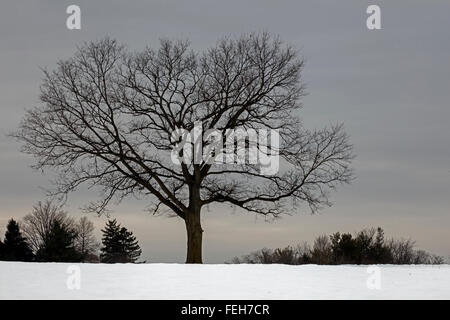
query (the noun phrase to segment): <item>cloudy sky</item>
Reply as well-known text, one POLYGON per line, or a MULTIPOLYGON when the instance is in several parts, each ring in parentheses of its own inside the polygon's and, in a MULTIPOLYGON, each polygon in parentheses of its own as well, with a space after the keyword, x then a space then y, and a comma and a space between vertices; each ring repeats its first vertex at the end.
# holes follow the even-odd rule
MULTIPOLYGON (((319 127, 343 121, 358 154, 354 162, 357 178, 353 184, 341 188, 331 197, 334 205, 313 216, 306 212, 269 222, 252 214, 221 207, 212 207, 203 213, 204 242, 204 262, 218 263, 259 248, 283 246, 313 240, 315 236, 340 231, 355 232, 365 227, 382 226, 387 235, 415 239, 418 247, 446 256, 450 255, 450 76, 450 1, 318 1, 248 1, 242 0, 148 1, 36 1, 13 0, 1 2, 0 9, 0 228, 2 234, 8 219, 12 217, 19 219, 29 212, 33 204, 46 198, 40 187, 49 187, 49 177, 31 170, 32 158, 19 152, 20 145, 5 135, 17 127, 25 109, 37 105, 43 67, 52 68, 58 58, 70 58, 78 44, 109 35, 136 51, 147 45, 156 47, 161 37, 190 39, 194 49, 201 50, 214 44, 219 37, 255 31, 266 31, 277 34, 300 49, 307 61, 304 74, 309 94, 304 100, 303 119, 306 126, 319 127), (369 4, 378 4, 381 8, 382 30, 367 30, 366 25, 366 9, 369 4), (67 30, 66 25, 66 7, 75 3, 81 7, 81 30, 67 30)), ((155 262, 183 262, 185 258, 185 227, 181 219, 150 216, 143 210, 148 203, 131 199, 113 208, 113 216, 135 233, 144 251, 144 259, 155 262)), ((79 207, 93 199, 96 195, 81 191, 70 196, 66 209, 75 217, 81 216, 79 207)), ((91 215, 98 232, 107 218, 91 215)))

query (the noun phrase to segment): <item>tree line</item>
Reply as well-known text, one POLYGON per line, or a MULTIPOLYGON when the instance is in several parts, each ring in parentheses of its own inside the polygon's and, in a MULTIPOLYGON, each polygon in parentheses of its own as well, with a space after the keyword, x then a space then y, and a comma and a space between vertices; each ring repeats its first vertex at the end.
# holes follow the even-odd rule
POLYGON ((13 219, 9 220, 3 242, 0 238, 0 260, 8 261, 41 262, 91 262, 114 263, 133 263, 138 260, 142 252, 136 238, 131 231, 121 225, 114 219, 108 220, 105 227, 102 231, 101 245, 94 236, 94 224, 86 217, 81 217, 78 221, 69 216, 60 206, 54 204, 50 201, 44 201, 34 206, 31 213, 25 216, 20 223, 13 219))
POLYGON ((288 264, 292 265, 311 264, 329 265, 346 264, 444 264, 444 257, 432 254, 423 250, 416 250, 414 241, 410 239, 385 239, 384 231, 380 228, 365 229, 353 235, 349 233, 342 233, 337 232, 329 236, 323 235, 316 238, 312 247, 307 242, 294 246, 288 246, 284 248, 269 249, 265 248, 240 257, 233 258, 230 263, 267 264, 288 264))

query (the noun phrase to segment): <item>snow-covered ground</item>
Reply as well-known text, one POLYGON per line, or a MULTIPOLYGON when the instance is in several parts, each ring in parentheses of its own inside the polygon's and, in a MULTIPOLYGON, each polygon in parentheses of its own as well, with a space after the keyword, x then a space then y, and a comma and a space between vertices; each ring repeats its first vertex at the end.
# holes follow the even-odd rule
POLYGON ((113 265, 99 264, 30 263, 0 262, 0 299, 450 299, 450 265, 430 266, 419 265, 413 266, 403 266, 383 265, 378 268, 351 265, 331 266, 305 265, 301 266, 273 265, 195 265, 173 264, 117 264, 113 265))

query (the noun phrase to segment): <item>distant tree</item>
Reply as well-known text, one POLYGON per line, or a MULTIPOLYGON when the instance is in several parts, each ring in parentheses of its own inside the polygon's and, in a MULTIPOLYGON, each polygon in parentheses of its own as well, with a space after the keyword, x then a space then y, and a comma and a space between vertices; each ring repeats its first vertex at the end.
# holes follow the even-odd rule
POLYGON ((292 264, 297 264, 297 258, 296 254, 295 249, 290 246, 287 247, 274 249, 272 262, 274 263, 281 264, 289 264, 294 265, 292 264))
POLYGON ((412 264, 429 264, 432 258, 432 255, 429 253, 423 250, 415 250, 412 260, 412 264))
POLYGON ((36 253, 43 244, 50 231, 56 222, 69 229, 74 229, 74 220, 66 215, 68 214, 60 208, 62 207, 51 202, 53 201, 48 200, 43 202, 38 202, 37 205, 33 206, 32 212, 24 217, 21 225, 24 234, 31 246, 32 250, 36 253))
POLYGON ((313 247, 311 254, 311 259, 313 263, 320 264, 331 264, 332 262, 332 251, 331 244, 327 235, 323 235, 318 237, 317 237, 314 242, 313 247))
POLYGON ((81 262, 83 257, 75 248, 75 241, 77 234, 75 230, 56 220, 48 233, 45 237, 44 241, 36 254, 36 260, 44 262, 81 262))
POLYGON ((332 252, 333 252, 333 262, 338 264, 342 264, 353 263, 353 261, 357 260, 356 255, 357 257, 357 249, 356 244, 351 234, 347 233, 341 234, 337 232, 330 236, 332 252))
POLYGON ((3 260, 3 255, 4 245, 2 241, 0 239, 0 260, 3 260))
POLYGON ((33 261, 33 254, 31 249, 25 238, 21 234, 18 223, 14 220, 10 219, 7 226, 7 230, 5 234, 5 238, 2 247, 3 254, 2 260, 11 261, 33 261))
POLYGON ((354 249, 355 251, 352 258, 349 262, 350 263, 362 264, 363 263, 374 263, 370 260, 373 260, 374 253, 373 242, 374 244, 375 229, 371 228, 372 229, 365 229, 357 233, 352 240, 354 244, 354 249))
POLYGON ((135 262, 139 257, 141 253, 141 250, 137 241, 132 232, 128 231, 125 227, 121 227, 115 219, 107 221, 106 228, 102 230, 103 234, 102 241, 103 246, 101 249, 101 254, 100 256, 101 262, 108 263, 126 263, 135 262))
POLYGON ((445 262, 445 260, 443 256, 439 256, 439 255, 432 254, 429 261, 430 264, 444 264, 445 262))
POLYGON ((387 245, 392 255, 392 263, 395 264, 443 264, 445 261, 442 256, 432 254, 423 250, 415 250, 415 241, 408 239, 403 239, 397 240, 392 238, 387 245))
POLYGON ((309 264, 313 263, 312 258, 312 252, 311 248, 307 242, 303 242, 303 243, 296 246, 295 251, 295 263, 293 264, 309 264))
POLYGON ((413 262, 415 254, 414 251, 415 241, 408 239, 402 239, 398 240, 394 239, 391 239, 388 244, 390 250, 392 254, 393 264, 410 264, 413 262))
POLYGON ((342 234, 336 233, 330 237, 331 241, 331 249, 334 263, 343 264, 341 263, 362 264, 385 263, 392 263, 393 257, 389 248, 384 240, 384 231, 380 228, 371 228, 369 229, 365 229, 357 233, 353 238, 351 234, 342 234))
POLYGON ((272 264, 273 262, 273 250, 266 248, 262 249, 243 256, 241 257, 234 257, 231 261, 231 263, 238 264, 244 263, 247 264, 272 264))
POLYGON ((83 258, 83 261, 92 260, 96 254, 100 246, 99 242, 96 239, 94 235, 94 227, 93 222, 89 221, 87 217, 82 217, 75 226, 75 231, 77 232, 77 236, 75 239, 75 246, 76 250, 80 253, 83 258))
POLYGON ((381 264, 392 263, 393 261, 393 257, 391 252, 384 238, 384 231, 379 227, 378 226, 375 241, 372 247, 372 252, 373 250, 372 256, 369 262, 367 263, 376 263, 381 264))
POLYGON ((231 263, 240 264, 240 263, 253 264, 288 264, 293 265, 311 263, 311 252, 310 248, 307 243, 304 243, 295 247, 288 246, 284 248, 277 248, 273 250, 265 248, 240 257, 236 257, 231 260, 231 263))
POLYGON ((384 232, 381 228, 364 229, 353 236, 348 233, 341 234, 337 232, 333 234, 329 237, 325 235, 317 237, 314 242, 312 251, 306 243, 300 245, 295 248, 289 246, 285 248, 279 248, 272 250, 266 248, 241 257, 241 258, 236 257, 231 260, 231 263, 255 263, 268 264, 272 263, 295 264, 306 264, 310 263, 317 264, 443 264, 445 261, 443 257, 431 254, 423 250, 414 250, 414 241, 410 240, 395 240, 385 241, 384 236, 384 232))
POLYGON ((267 248, 264 248, 259 251, 256 252, 252 255, 250 256, 253 256, 253 259, 251 259, 247 262, 250 263, 259 263, 268 264, 273 263, 273 252, 272 250, 267 248))

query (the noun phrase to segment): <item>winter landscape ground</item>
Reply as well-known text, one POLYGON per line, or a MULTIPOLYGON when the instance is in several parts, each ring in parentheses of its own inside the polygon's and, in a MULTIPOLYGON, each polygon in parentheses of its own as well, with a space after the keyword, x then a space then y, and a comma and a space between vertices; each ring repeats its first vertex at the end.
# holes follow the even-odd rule
POLYGON ((174 264, 81 264, 0 262, 0 299, 450 299, 450 265, 379 265, 379 269, 353 265, 328 266, 308 265, 297 266, 279 265, 196 265, 174 264), (377 289, 377 273, 381 288, 377 289))

